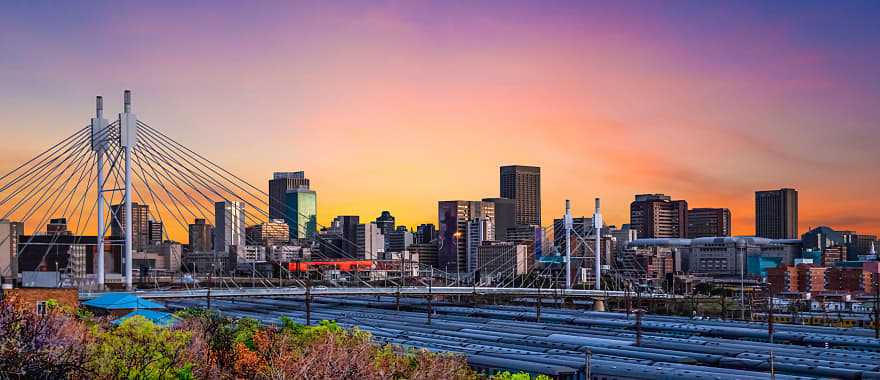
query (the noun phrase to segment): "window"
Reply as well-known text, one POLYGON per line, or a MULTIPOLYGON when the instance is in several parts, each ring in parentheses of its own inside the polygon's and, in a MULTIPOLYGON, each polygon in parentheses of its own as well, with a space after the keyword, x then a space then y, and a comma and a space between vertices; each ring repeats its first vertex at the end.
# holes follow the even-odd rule
POLYGON ((47 311, 47 301, 37 301, 36 306, 36 311, 38 315, 45 315, 47 311))

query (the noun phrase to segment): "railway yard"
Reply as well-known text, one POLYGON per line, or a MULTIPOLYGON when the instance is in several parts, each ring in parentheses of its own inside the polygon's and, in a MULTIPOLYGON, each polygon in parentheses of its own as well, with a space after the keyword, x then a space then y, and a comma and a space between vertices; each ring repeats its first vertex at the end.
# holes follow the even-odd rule
MULTIPOLYGON (((508 306, 464 306, 442 303, 427 303, 424 299, 404 298, 399 303, 392 297, 315 297, 308 306, 302 298, 257 298, 212 300, 210 307, 233 318, 250 317, 265 323, 278 323, 282 315, 300 323, 314 323, 320 320, 332 320, 345 327, 356 327, 370 333, 377 342, 465 355, 472 367, 489 372, 505 370, 542 374, 558 379, 817 379, 880 379, 880 340, 874 338, 874 330, 859 328, 844 328, 786 324, 775 324, 771 330, 764 322, 699 320, 682 317, 631 314, 550 307, 508 306)), ((205 299, 165 300, 169 308, 207 307, 205 299)))

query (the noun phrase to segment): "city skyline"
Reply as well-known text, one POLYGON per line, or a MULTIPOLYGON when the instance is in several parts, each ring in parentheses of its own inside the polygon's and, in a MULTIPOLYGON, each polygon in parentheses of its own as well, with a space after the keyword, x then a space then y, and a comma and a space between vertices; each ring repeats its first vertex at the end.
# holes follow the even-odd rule
MULTIPOLYGON (((13 143, 0 160, 3 173, 47 146, 45 137, 68 135, 88 120, 92 96, 132 88, 138 93, 137 113, 156 125, 171 126, 179 140, 259 185, 277 170, 305 170, 321 197, 319 223, 326 226, 335 215, 359 215, 371 219, 388 209, 406 226, 435 222, 437 200, 497 198, 497 167, 511 163, 542 167, 542 220, 561 217, 565 199, 572 199, 575 215, 591 215, 593 197, 602 197, 607 222, 619 225, 628 222, 628 206, 633 194, 660 193, 687 200, 690 207, 729 207, 734 235, 754 234, 754 191, 792 187, 799 190, 799 234, 820 225, 873 233, 880 232, 879 207, 872 202, 880 177, 872 174, 877 161, 879 76, 872 66, 880 45, 870 23, 880 12, 875 4, 853 2, 833 10, 811 3, 794 8, 788 1, 762 5, 761 13, 744 4, 715 5, 646 3, 642 6, 563 2, 550 6, 520 3, 501 9, 480 4, 460 8, 443 4, 383 3, 343 7, 326 4, 251 6, 194 4, 173 10, 168 4, 107 6, 58 4, 12 5, 0 17, 0 77, 0 125, 24 127, 11 129, 13 143), (206 18, 197 27, 187 21, 199 16, 206 18), (135 21, 118 15, 122 13, 139 14, 135 21), (440 20, 456 18, 455 28, 440 20)), ((111 115, 120 109, 115 96, 105 106, 111 115)))

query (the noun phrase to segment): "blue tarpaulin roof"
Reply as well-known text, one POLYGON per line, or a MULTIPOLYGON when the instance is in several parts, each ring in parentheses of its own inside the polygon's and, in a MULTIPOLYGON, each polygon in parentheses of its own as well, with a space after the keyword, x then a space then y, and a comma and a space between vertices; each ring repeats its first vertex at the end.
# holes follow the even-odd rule
POLYGON ((143 299, 133 294, 127 293, 108 293, 96 298, 82 303, 86 306, 97 308, 110 310, 125 309, 165 309, 164 305, 151 301, 143 299))
POLYGON ((113 324, 117 325, 132 317, 139 316, 143 317, 157 325, 165 327, 169 327, 172 326, 179 321, 179 318, 170 313, 158 311, 142 309, 138 309, 131 312, 113 321, 113 324))

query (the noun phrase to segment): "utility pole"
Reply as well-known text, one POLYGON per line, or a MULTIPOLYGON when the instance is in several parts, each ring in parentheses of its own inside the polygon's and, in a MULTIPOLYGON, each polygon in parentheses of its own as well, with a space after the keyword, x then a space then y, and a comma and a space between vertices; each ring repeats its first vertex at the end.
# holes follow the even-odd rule
POLYGON ((306 325, 309 326, 311 325, 311 279, 307 277, 306 284, 305 298, 306 308, 306 325))
POLYGON ((585 376, 585 380, 590 380, 591 378, 591 360, 592 354, 591 349, 588 348, 586 351, 585 376))
POLYGON ((635 325, 636 329, 636 340, 635 344, 638 348, 641 344, 642 334, 642 314, 643 310, 641 309, 637 309, 636 312, 636 321, 635 325))
POLYGON ((775 365, 774 354, 772 350, 772 348, 769 353, 770 374, 771 380, 775 380, 775 365))
POLYGON ((106 127, 108 126, 108 121, 103 118, 103 100, 102 96, 96 96, 96 117, 91 119, 91 146, 96 155, 97 167, 97 235, 96 249, 97 263, 97 284, 100 290, 103 290, 105 282, 104 245, 105 230, 104 211, 104 172, 103 163, 106 149, 108 144, 106 127))
MULTIPOLYGON (((874 303, 873 307, 874 321, 875 339, 880 339, 880 306, 880 287, 880 281, 878 281, 878 277, 880 274, 873 274, 874 280, 874 303)), ((872 247, 873 250, 873 244, 872 247)))
POLYGON ((131 112, 131 90, 125 90, 124 95, 124 106, 123 113, 119 114, 120 144, 124 150, 124 176, 125 188, 124 192, 125 228, 124 256, 125 284, 127 291, 133 290, 132 277, 132 253, 133 249, 132 226, 132 167, 131 163, 133 147, 137 144, 137 120, 136 115, 131 112))
POLYGON ((431 276, 429 279, 428 287, 427 320, 427 324, 431 326, 432 318, 432 312, 433 314, 432 305, 432 297, 433 299, 432 293, 433 271, 433 267, 431 270, 431 276))
MULTIPOLYGON (((767 300, 768 312, 768 335, 769 343, 774 344, 774 332, 773 299, 772 288, 769 286, 772 285, 768 283, 768 296, 767 300)), ((772 356, 772 350, 771 353, 772 356)))
POLYGON ((595 211, 593 217, 593 223, 596 235, 595 246, 595 269, 594 267, 595 275, 595 290, 602 290, 601 281, 601 231, 603 223, 600 207, 600 198, 595 198, 595 211))
POLYGON ((571 201, 566 199, 565 204, 564 226, 565 232, 565 245, 566 249, 565 256, 565 285, 566 289, 571 289, 571 231, 573 222, 571 212, 571 201))

